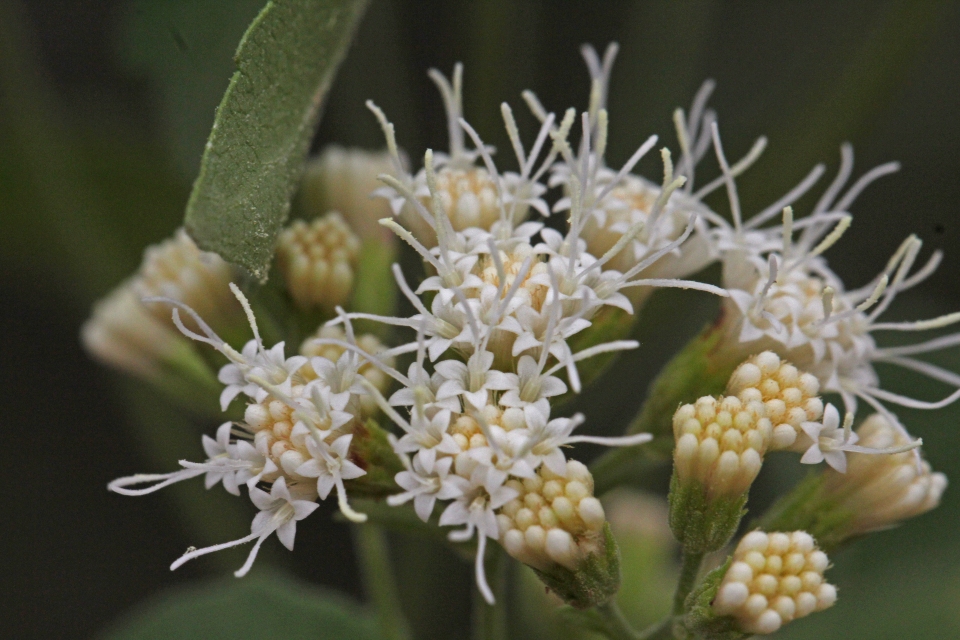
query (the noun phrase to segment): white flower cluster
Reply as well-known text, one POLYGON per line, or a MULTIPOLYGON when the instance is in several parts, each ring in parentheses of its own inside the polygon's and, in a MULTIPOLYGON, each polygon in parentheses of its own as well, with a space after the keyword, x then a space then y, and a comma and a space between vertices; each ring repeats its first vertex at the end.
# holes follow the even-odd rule
MULTIPOLYGON (((417 340, 395 350, 418 351, 407 373, 385 368, 402 387, 388 399, 377 396, 383 411, 406 433, 394 445, 408 468, 396 477, 404 492, 390 498, 391 505, 413 500, 418 515, 427 521, 438 500, 446 502, 438 523, 464 527, 449 536, 455 541, 478 537, 476 580, 486 599, 493 601, 482 570, 486 539, 502 540, 510 552, 541 568, 553 562, 571 568, 582 555, 584 534, 596 536, 602 523, 602 507, 586 492, 566 513, 564 499, 547 514, 540 504, 533 519, 523 516, 518 499, 535 501, 539 485, 588 486, 571 478, 563 447, 579 441, 622 446, 647 442, 647 433, 623 438, 598 438, 571 435, 584 417, 551 418, 551 401, 569 391, 581 391, 577 362, 602 353, 637 347, 635 341, 617 340, 573 351, 570 338, 589 330, 597 313, 608 307, 633 313, 633 305, 621 291, 642 286, 675 286, 726 294, 719 288, 685 280, 642 278, 643 271, 681 246, 696 228, 690 215, 681 232, 650 245, 640 259, 623 271, 609 268, 612 260, 627 248, 650 221, 638 220, 600 256, 589 253, 583 233, 609 192, 657 140, 648 139, 618 176, 602 168, 607 118, 601 103, 582 115, 582 140, 577 154, 566 141, 576 116, 571 108, 559 124, 530 96, 528 101, 543 124, 529 153, 523 148, 511 109, 504 103, 501 110, 520 171, 501 173, 477 133, 460 117, 461 71, 457 66, 452 83, 435 71, 430 74, 442 91, 450 120, 450 155, 425 153, 423 169, 412 175, 406 171, 396 144, 393 126, 375 105, 368 103, 383 128, 396 173, 381 178, 389 186, 379 193, 388 198, 398 219, 381 221, 420 254, 431 273, 414 290, 395 266, 396 283, 417 312, 409 319, 348 312, 339 321, 374 320, 418 330, 417 340), (570 211, 566 234, 526 219, 531 210, 550 214, 542 196, 548 188, 539 182, 552 169, 551 185, 562 185, 565 195, 553 209, 570 211), (464 132, 470 137, 476 149, 464 147, 464 132)), ((647 215, 655 222, 682 181, 675 179, 668 152, 664 152, 665 178, 647 215)))
MULTIPOLYGON (((607 114, 600 104, 582 116, 583 140, 575 155, 567 140, 575 118, 571 108, 559 125, 531 98, 530 103, 543 122, 531 152, 525 152, 510 108, 501 110, 521 171, 501 174, 475 131, 460 117, 460 66, 451 83, 434 71, 450 117, 451 149, 448 157, 428 151, 417 175, 407 174, 388 119, 371 103, 385 133, 396 175, 382 177, 394 212, 408 227, 388 218, 380 222, 419 252, 431 273, 413 289, 395 264, 396 283, 417 312, 406 318, 342 312, 304 351, 324 355, 285 357, 283 342, 267 350, 260 338, 248 302, 234 285, 234 292, 245 308, 255 337, 239 353, 217 336, 192 308, 169 298, 147 299, 172 304, 175 325, 188 337, 210 344, 231 362, 220 371, 223 410, 241 393, 249 399, 243 423, 223 425, 216 441, 206 441, 209 460, 170 474, 135 476, 114 481, 112 490, 137 495, 204 473, 210 486, 220 481, 233 493, 245 483, 261 510, 250 537, 189 553, 176 563, 228 546, 257 539, 250 561, 264 538, 274 531, 292 545, 293 523, 310 512, 302 506, 337 490, 341 510, 354 521, 363 519, 348 506, 344 482, 365 473, 349 455, 354 426, 378 406, 404 433, 393 445, 407 468, 395 478, 403 491, 388 499, 393 506, 412 501, 419 516, 428 521, 438 500, 445 503, 439 525, 463 527, 449 536, 458 542, 477 537, 476 580, 486 599, 493 601, 482 568, 487 539, 513 542, 497 521, 512 517, 514 502, 540 488, 557 484, 565 494, 550 497, 554 517, 537 512, 543 545, 528 525, 532 545, 519 552, 540 567, 551 561, 569 568, 598 546, 604 510, 592 495, 592 481, 584 466, 567 461, 563 448, 578 441, 617 446, 648 442, 649 434, 609 438, 572 435, 584 416, 552 417, 551 401, 570 391, 581 391, 577 363, 585 358, 638 346, 631 340, 597 341, 574 353, 569 340, 589 329, 596 314, 607 307, 633 312, 632 303, 621 291, 642 286, 678 286, 726 295, 720 288, 691 281, 639 277, 656 261, 675 252, 696 228, 692 216, 681 232, 655 244, 623 272, 608 265, 637 238, 650 221, 638 221, 599 257, 590 253, 581 234, 619 178, 602 169, 607 114), (416 330, 417 340, 374 355, 363 349, 353 335, 352 320, 373 320, 416 330), (548 215, 542 181, 551 169, 553 185, 561 183, 566 195, 555 208, 569 210, 570 226, 565 234, 525 220, 532 209, 548 215), (416 358, 405 374, 393 367, 392 357, 416 351, 416 358), (387 400, 382 393, 388 377, 401 385, 387 400), (255 484, 273 484, 269 499, 255 484), (465 149, 464 132, 473 140, 475 150, 465 149), (156 483, 145 489, 131 488, 143 482, 156 483), (187 312, 189 327, 180 319, 180 310, 187 312)), ((656 220, 682 181, 674 178, 669 154, 664 150, 665 178, 647 215, 656 220)), ((648 140, 618 176, 622 179, 656 139, 648 140)))
MULTIPOLYGON (((899 169, 898 163, 886 163, 867 172, 847 188, 853 169, 853 151, 849 144, 842 145, 839 172, 806 217, 795 220, 791 205, 812 189, 826 169, 818 164, 797 186, 769 206, 744 220, 735 181, 758 160, 768 141, 761 136, 744 157, 731 165, 725 157, 715 113, 706 106, 715 83, 707 81, 694 99, 689 114, 677 108, 674 121, 680 152, 675 178, 672 165, 667 167, 668 178, 661 187, 629 173, 648 147, 642 147, 618 173, 603 166, 606 137, 605 105, 610 72, 618 48, 611 44, 602 60, 590 46, 583 49, 593 83, 588 121, 590 135, 584 135, 579 155, 564 154, 564 162, 554 168, 551 184, 561 184, 572 198, 563 198, 553 207, 557 211, 572 207, 575 181, 583 213, 570 216, 582 226, 578 233, 594 256, 611 254, 606 266, 645 280, 686 277, 718 259, 723 267, 722 285, 730 293, 724 304, 727 349, 735 361, 768 349, 817 377, 823 392, 841 394, 847 412, 855 413, 859 399, 868 404, 907 436, 906 430, 884 403, 933 410, 960 399, 960 375, 914 357, 960 344, 960 333, 910 345, 880 348, 873 335, 879 331, 924 331, 960 322, 960 312, 918 322, 884 322, 880 319, 899 293, 920 283, 934 272, 943 256, 937 250, 922 267, 914 269, 923 243, 915 236, 908 237, 894 253, 883 272, 861 288, 849 290, 829 266, 823 255, 852 226, 851 205, 872 182, 899 169), (880 362, 902 366, 958 389, 939 402, 921 401, 882 389, 874 364, 880 362), (713 147, 722 175, 695 189, 695 171, 713 147), (705 206, 703 198, 723 187, 727 190, 732 222, 705 206), (655 263, 646 259, 669 247, 655 263), (677 192, 665 199, 673 180, 677 192)), ((636 304, 650 289, 638 284, 641 289, 624 291, 636 304)), ((543 122, 548 115, 531 94, 525 96, 543 122)))
MULTIPOLYGON (((348 322, 345 330, 332 330, 333 341, 349 343, 353 349, 319 349, 309 344, 305 354, 286 357, 282 341, 268 350, 263 346, 252 311, 244 295, 231 283, 230 287, 246 312, 255 337, 238 352, 221 339, 191 307, 170 298, 148 298, 146 302, 164 302, 173 306, 173 322, 185 336, 212 346, 230 361, 219 371, 219 379, 225 386, 220 399, 224 411, 237 396, 244 395, 248 402, 242 422, 226 422, 218 428, 216 440, 203 436, 203 446, 208 459, 201 463, 181 461, 182 470, 165 474, 141 474, 115 480, 108 488, 123 495, 144 495, 184 479, 204 475, 208 489, 221 482, 227 491, 240 496, 240 486, 246 485, 251 499, 260 511, 254 519, 250 535, 231 542, 189 551, 171 566, 173 570, 191 558, 256 540, 245 564, 235 574, 240 577, 249 570, 263 541, 274 532, 285 546, 292 550, 297 522, 317 508, 316 499, 325 499, 335 488, 340 508, 347 518, 361 523, 366 517, 350 508, 344 483, 367 473, 351 457, 350 447, 355 428, 370 415, 363 405, 369 388, 376 389, 364 373, 383 386, 385 380, 364 371, 377 354, 368 354, 359 347, 348 322), (179 317, 182 308, 203 333, 192 332, 179 317), (257 487, 258 482, 271 485, 269 493, 257 487), (153 483, 145 488, 133 488, 144 483, 153 483)), ((380 348, 378 340, 362 335, 359 343, 371 348, 380 348)), ((387 362, 393 357, 388 350, 378 354, 387 362)))
POLYGON ((783 624, 829 607, 836 602, 837 588, 823 580, 823 574, 830 564, 827 555, 817 548, 815 540, 807 532, 795 531, 791 533, 754 531, 743 537, 735 550, 732 563, 726 572, 713 603, 713 609, 719 615, 734 617, 743 631, 756 634, 769 634, 778 630, 783 624))

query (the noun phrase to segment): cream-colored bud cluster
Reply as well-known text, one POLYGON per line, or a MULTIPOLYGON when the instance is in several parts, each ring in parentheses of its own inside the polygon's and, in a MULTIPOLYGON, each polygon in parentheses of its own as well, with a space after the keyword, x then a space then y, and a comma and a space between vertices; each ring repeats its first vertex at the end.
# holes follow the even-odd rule
MULTIPOLYGON (((323 357, 335 363, 346 350, 337 344, 317 344, 317 339, 330 339, 346 341, 347 335, 340 326, 322 326, 301 344, 299 354, 308 357, 323 357)), ((361 334, 356 337, 356 345, 366 353, 379 357, 384 366, 391 368, 396 364, 393 356, 383 357, 378 355, 387 348, 374 334, 361 334)), ((391 378, 381 369, 366 361, 361 361, 358 371, 361 375, 382 393, 386 393, 391 384, 391 378)), ((360 396, 360 405, 364 416, 374 415, 377 410, 376 401, 369 395, 360 396)), ((308 382, 317 378, 317 374, 308 361, 298 372, 303 379, 308 382)))
POLYGON ((742 538, 734 553, 733 560, 723 579, 713 603, 713 609, 719 615, 736 617, 742 631, 755 634, 771 634, 786 623, 832 606, 838 597, 836 587, 824 581, 823 574, 830 564, 827 555, 817 548, 815 540, 810 534, 799 530, 791 533, 753 531, 742 538))
MULTIPOLYGON (((216 330, 229 315, 239 316, 241 308, 228 287, 235 275, 234 269, 215 253, 201 252, 184 229, 178 229, 174 236, 145 250, 141 265, 133 281, 133 287, 139 297, 167 297, 181 302, 192 308, 216 330)), ((158 319, 170 323, 171 313, 169 305, 160 303, 146 305, 158 319)), ((189 326, 193 325, 192 319, 181 313, 181 319, 189 326)))
POLYGON ((349 227, 340 213, 331 212, 308 223, 297 219, 279 235, 277 247, 277 263, 291 297, 299 307, 306 309, 319 307, 326 310, 345 304, 351 295, 360 251, 360 241, 349 227))
MULTIPOLYGON (((437 171, 437 194, 454 230, 461 231, 470 228, 490 229, 500 216, 500 206, 496 184, 486 169, 479 167, 464 169, 445 167, 437 171)), ((420 199, 429 212, 433 210, 433 202, 428 194, 420 199)))
MULTIPOLYGON (((142 377, 151 377, 159 374, 161 362, 179 357, 192 349, 172 325, 170 305, 162 303, 142 303, 143 297, 167 297, 186 304, 198 312, 217 331, 235 319, 242 317, 242 310, 230 291, 229 284, 235 274, 233 268, 216 254, 200 251, 184 230, 180 228, 173 237, 146 249, 140 268, 135 275, 122 283, 106 297, 96 303, 91 317, 81 329, 81 339, 89 353, 106 364, 142 377)), ((188 314, 180 314, 182 321, 192 330, 200 330, 188 314)))
POLYGON ((518 497, 504 505, 497 513, 500 542, 511 556, 543 571, 556 563, 574 571, 586 556, 597 551, 602 540, 605 515, 601 502, 593 495, 593 479, 588 469, 580 462, 569 460, 566 464, 566 475, 560 476, 542 465, 535 476, 521 480, 512 478, 505 484, 519 492, 518 497))
POLYGON ((81 340, 86 350, 98 360, 117 369, 143 377, 150 378, 160 373, 160 364, 182 349, 190 349, 189 345, 168 323, 157 318, 143 305, 130 280, 128 280, 94 305, 92 316, 81 328, 81 340))
MULTIPOLYGON (((920 515, 938 506, 941 496, 947 485, 947 478, 943 473, 933 472, 925 459, 919 462, 913 452, 879 455, 852 452, 847 454, 847 470, 844 475, 831 469, 826 471, 825 488, 828 496, 836 500, 840 507, 852 514, 850 535, 861 534, 891 526, 906 519, 920 515)), ((902 431, 895 429, 881 414, 873 414, 857 429, 859 446, 880 450, 908 445, 910 441, 902 431)))
POLYGON ((674 413, 673 426, 676 443, 674 454, 675 468, 679 481, 696 480, 705 486, 709 497, 739 495, 746 491, 757 476, 770 441, 772 430, 771 422, 765 415, 763 404, 757 401, 745 403, 734 395, 721 398, 702 397, 694 404, 683 405, 674 413))
POLYGON ((324 148, 319 157, 307 162, 298 197, 312 213, 336 211, 342 214, 352 230, 364 241, 371 239, 390 245, 395 241, 395 236, 379 224, 379 220, 391 215, 390 205, 385 199, 372 197, 370 193, 383 186, 377 175, 393 172, 394 168, 390 156, 386 151, 374 152, 356 148, 348 148, 332 145, 324 148))
POLYGON ((821 420, 824 406, 819 396, 819 382, 815 376, 800 371, 794 366, 781 360, 773 351, 765 351, 748 359, 735 370, 728 383, 727 393, 736 396, 745 403, 759 401, 763 403, 766 417, 772 422, 773 430, 770 445, 771 450, 787 449, 803 451, 810 446, 809 438, 801 431, 801 423, 821 420))
MULTIPOLYGON (((281 476, 285 477, 288 487, 297 485, 307 488, 315 486, 317 480, 297 475, 296 470, 312 457, 306 445, 307 438, 314 437, 310 431, 294 428, 298 420, 292 407, 277 399, 269 396, 261 402, 252 402, 246 406, 243 427, 252 434, 255 448, 262 454, 272 460, 277 467, 276 472, 264 474, 262 478, 264 482, 271 483, 281 476)), ((328 445, 339 437, 352 432, 353 422, 349 422, 325 435, 324 440, 328 445)), ((305 385, 295 384, 291 387, 290 396, 294 400, 303 396, 305 385)), ((325 426, 321 424, 318 428, 326 432, 330 425, 325 426)))

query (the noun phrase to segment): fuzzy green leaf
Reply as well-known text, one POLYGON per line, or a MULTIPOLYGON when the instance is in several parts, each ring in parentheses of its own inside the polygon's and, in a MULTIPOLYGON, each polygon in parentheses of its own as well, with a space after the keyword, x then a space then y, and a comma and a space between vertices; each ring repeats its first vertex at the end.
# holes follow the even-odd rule
POLYGON ((184 224, 200 248, 218 253, 225 259, 248 269, 257 278, 265 281, 277 234, 287 216, 324 98, 368 0, 271 0, 252 23, 241 41, 236 54, 237 69, 220 104, 187 208, 184 224))

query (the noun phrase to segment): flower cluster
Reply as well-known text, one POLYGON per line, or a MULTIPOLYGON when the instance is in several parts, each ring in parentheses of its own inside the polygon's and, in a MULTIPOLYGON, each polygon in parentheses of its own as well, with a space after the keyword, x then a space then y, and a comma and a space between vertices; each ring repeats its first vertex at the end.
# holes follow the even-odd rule
POLYGON ((226 287, 236 274, 233 268, 216 254, 200 251, 182 228, 173 237, 146 249, 138 272, 119 286, 95 306, 93 314, 81 329, 81 339, 88 352, 101 361, 123 371, 147 378, 156 378, 164 366, 183 357, 189 347, 171 324, 169 312, 163 305, 140 303, 144 297, 165 297, 180 301, 201 311, 211 325, 222 329, 230 326, 241 312, 226 287))
MULTIPOLYGON (((325 499, 335 487, 341 512, 351 520, 362 522, 367 518, 350 508, 344 482, 361 477, 367 472, 352 459, 350 447, 356 428, 369 416, 362 399, 375 387, 360 370, 369 364, 360 355, 376 358, 359 347, 348 323, 345 336, 352 349, 321 350, 325 355, 285 357, 284 342, 266 350, 246 296, 231 282, 230 287, 247 314, 254 336, 239 353, 217 335, 194 310, 181 302, 166 298, 146 299, 150 302, 165 302, 173 306, 172 320, 184 335, 213 347, 230 361, 219 370, 219 380, 225 385, 220 400, 224 411, 237 396, 245 396, 248 402, 241 423, 226 422, 218 430, 216 440, 204 437, 204 449, 209 459, 201 463, 181 461, 182 470, 165 474, 140 474, 112 481, 108 488, 124 495, 143 495, 182 480, 205 474, 208 489, 221 481, 229 492, 239 495, 239 487, 246 484, 251 499, 260 511, 253 522, 251 535, 229 543, 189 551, 171 567, 176 568, 187 560, 231 546, 257 540, 238 576, 247 573, 262 543, 274 531, 285 546, 292 549, 296 522, 315 510, 317 499, 325 499), (182 309, 202 333, 191 331, 180 318, 182 309), (271 485, 269 494, 256 486, 260 483, 271 485), (145 483, 154 483, 145 488, 130 488, 145 483)), ((374 339, 361 340, 369 347, 380 346, 374 339)), ((392 357, 388 351, 383 352, 384 360, 392 357)))
POLYGON ((287 289, 297 306, 304 309, 319 307, 332 310, 337 306, 345 304, 353 288, 361 242, 348 226, 339 212, 332 212, 309 223, 297 219, 279 235, 277 246, 277 261, 287 289))
MULTIPOLYGON (((584 360, 638 347, 614 320, 634 314, 655 287, 694 289, 725 297, 723 319, 712 329, 721 385, 696 394, 696 366, 658 402, 672 418, 674 470, 670 498, 670 526, 683 547, 687 585, 678 591, 677 626, 700 624, 687 603, 703 555, 726 546, 738 529, 748 492, 769 450, 802 452, 802 463, 826 462, 821 495, 844 510, 844 535, 868 532, 935 507, 947 481, 921 460, 915 441, 881 402, 934 409, 960 397, 960 390, 938 403, 923 403, 881 389, 872 363, 889 361, 960 387, 960 377, 911 357, 960 342, 956 336, 889 350, 876 346, 871 331, 932 329, 960 320, 960 313, 911 324, 878 322, 897 294, 929 276, 940 257, 912 273, 921 243, 908 237, 880 277, 861 290, 847 291, 822 257, 852 223, 846 209, 871 181, 895 168, 890 164, 871 171, 841 195, 852 168, 852 152, 845 146, 840 174, 806 218, 795 222, 790 205, 813 186, 821 167, 776 203, 743 222, 734 180, 761 155, 765 138, 732 167, 724 156, 715 116, 706 106, 713 83, 704 84, 688 114, 675 112, 679 160, 662 148, 663 179, 655 184, 631 172, 658 141, 653 135, 618 170, 605 165, 609 118, 605 105, 615 45, 602 58, 589 46, 583 50, 591 78, 590 107, 580 115, 572 108, 557 118, 529 91, 523 97, 540 125, 532 145, 525 146, 510 106, 500 105, 517 170, 500 171, 492 150, 462 116, 462 68, 457 64, 451 79, 431 70, 447 111, 449 152, 425 151, 421 168, 411 172, 385 113, 368 103, 386 138, 387 154, 357 155, 338 149, 309 167, 306 198, 331 203, 341 181, 346 212, 291 224, 278 241, 278 269, 300 314, 290 325, 319 316, 326 321, 288 358, 284 342, 264 345, 251 304, 220 262, 197 267, 198 252, 150 253, 142 275, 97 310, 84 338, 101 357, 142 373, 141 352, 185 341, 153 314, 172 306, 172 324, 186 337, 212 346, 227 362, 219 369, 221 411, 242 397, 244 419, 225 423, 202 442, 207 458, 171 473, 134 475, 109 484, 118 493, 138 496, 195 476, 238 496, 244 486, 257 509, 248 537, 188 552, 171 566, 226 547, 255 542, 238 576, 248 572, 262 543, 273 533, 292 550, 297 524, 335 491, 340 510, 350 521, 365 522, 349 501, 370 477, 388 475, 387 505, 411 509, 428 526, 455 527, 447 536, 453 543, 475 542, 475 578, 482 596, 493 603, 483 564, 490 539, 533 569, 548 586, 576 608, 608 604, 619 583, 618 555, 588 467, 568 457, 571 445, 582 442, 617 447, 648 443, 650 432, 611 437, 574 434, 587 418, 559 412, 561 402, 593 380, 584 360), (413 285, 397 263, 389 270, 411 314, 381 315, 363 311, 354 294, 361 243, 377 239, 369 217, 389 211, 378 223, 422 258, 424 272, 413 285), (236 302, 223 300, 228 284, 254 335, 239 352, 206 322, 236 302), (694 170, 712 147, 723 175, 694 191, 694 170), (726 186, 733 223, 707 208, 702 198, 726 186), (379 203, 364 212, 356 192, 380 170, 379 203), (686 278, 718 259, 723 267, 723 288, 686 278), (858 397, 880 412, 855 431, 852 427, 858 397), (377 433, 388 463, 357 444, 377 433), (821 392, 841 394, 846 415, 820 399, 821 392), (548 226, 539 218, 563 212, 567 223, 548 226), (356 334, 370 322, 385 326, 383 334, 356 334), (394 433, 384 434, 377 421, 392 423, 394 433), (779 214, 783 225, 763 227, 779 214)), ((771 633, 785 623, 834 604, 836 589, 822 581, 828 561, 809 533, 753 533, 744 536, 706 608, 747 633, 771 633)))
POLYGON ((829 607, 836 603, 837 588, 823 580, 823 574, 830 564, 827 555, 818 549, 812 536, 802 530, 790 533, 753 531, 742 538, 733 555, 733 562, 727 570, 713 603, 713 608, 718 615, 737 618, 740 629, 748 633, 769 634, 778 630, 783 624, 829 607))
POLYGON ((754 402, 744 404, 738 397, 730 396, 721 399, 702 397, 694 404, 680 406, 674 416, 674 429, 676 440, 674 460, 677 475, 680 482, 696 479, 706 487, 709 495, 741 495, 749 488, 760 469, 763 457, 769 446, 772 430, 771 423, 762 405, 754 402))
POLYGON ((774 352, 766 351, 749 358, 734 371, 727 386, 727 393, 735 396, 744 403, 762 402, 765 417, 770 420, 772 428, 770 448, 775 450, 786 449, 805 451, 809 446, 809 441, 805 441, 802 425, 807 422, 818 422, 822 416, 824 409, 822 401, 819 397, 819 381, 812 374, 801 372, 794 366, 781 360, 774 352))
POLYGON ((601 544, 603 526, 606 520, 603 507, 598 499, 593 496, 593 480, 588 469, 580 461, 568 460, 563 473, 556 473, 544 464, 533 477, 507 482, 518 495, 499 509, 497 516, 501 543, 510 555, 535 568, 544 569, 555 563, 573 570, 589 555, 596 552, 601 544))

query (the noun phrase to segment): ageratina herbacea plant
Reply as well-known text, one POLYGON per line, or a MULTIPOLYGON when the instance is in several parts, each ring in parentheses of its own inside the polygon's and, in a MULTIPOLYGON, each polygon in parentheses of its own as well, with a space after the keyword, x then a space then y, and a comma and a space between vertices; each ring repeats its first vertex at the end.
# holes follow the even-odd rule
POLYGON ((616 44, 601 58, 590 46, 583 49, 591 80, 588 110, 553 113, 528 91, 522 97, 540 127, 525 141, 507 102, 500 106, 517 171, 498 169, 499 158, 462 116, 462 67, 449 77, 432 70, 448 119, 449 149, 407 157, 398 147, 390 117, 370 101, 366 104, 387 142, 384 154, 332 148, 308 164, 301 193, 315 217, 292 222, 278 237, 273 281, 260 289, 216 255, 199 251, 185 231, 147 250, 140 270, 96 306, 81 335, 94 358, 171 391, 218 387, 222 423, 213 437, 203 436, 204 460, 180 461, 177 471, 121 477, 108 485, 111 492, 138 497, 192 477, 251 500, 256 510, 248 536, 185 552, 170 569, 221 549, 250 544, 249 556, 235 575, 245 576, 271 535, 293 550, 297 524, 333 496, 343 517, 361 526, 389 526, 383 514, 401 510, 473 557, 476 588, 490 606, 503 606, 486 574, 493 557, 503 552, 532 568, 550 591, 611 638, 740 638, 773 632, 791 621, 835 605, 839 590, 827 581, 828 555, 851 540, 936 508, 947 480, 923 459, 920 445, 891 407, 938 409, 960 398, 960 389, 934 403, 885 390, 874 363, 898 365, 960 388, 960 376, 916 357, 960 343, 959 334, 893 347, 877 346, 877 331, 926 331, 960 321, 960 313, 908 323, 882 319, 898 294, 930 276, 941 258, 936 252, 918 269, 922 241, 908 236, 873 280, 850 289, 828 266, 827 252, 854 222, 849 210, 864 187, 898 167, 884 164, 853 180, 853 151, 844 144, 839 172, 804 216, 791 205, 815 187, 824 169, 819 165, 795 188, 764 210, 745 216, 738 199, 736 183, 761 154, 767 142, 761 137, 746 156, 731 162, 724 153, 716 114, 706 106, 714 84, 705 82, 688 112, 676 109, 673 152, 651 135, 621 167, 607 166, 608 116, 605 103, 616 44), (671 616, 645 632, 630 630, 613 599, 620 585, 619 552, 599 497, 618 483, 623 465, 672 459, 668 523, 682 550, 682 567, 671 616), (621 437, 595 437, 589 416, 564 410, 566 401, 592 383, 614 353, 639 347, 628 335, 650 292, 667 286, 721 297, 721 315, 663 369, 638 417, 621 437), (790 452, 819 470, 748 527, 742 521, 750 488, 763 464, 785 464, 773 451, 790 452), (363 280, 363 245, 370 242, 387 253, 405 245, 420 258, 422 270, 387 266, 363 280), (400 300, 398 315, 366 311, 356 300, 371 295, 400 300), (641 157, 658 151, 663 175, 651 180, 633 173, 641 157), (613 448, 590 467, 577 459, 578 442, 613 448), (715 261, 723 267, 720 286, 688 279, 715 261), (730 209, 722 215, 703 203, 707 194, 725 189, 730 209), (720 175, 695 182, 706 156, 716 157, 720 175), (858 405, 873 413, 856 425, 858 405), (271 342, 259 330, 269 316, 271 342))

